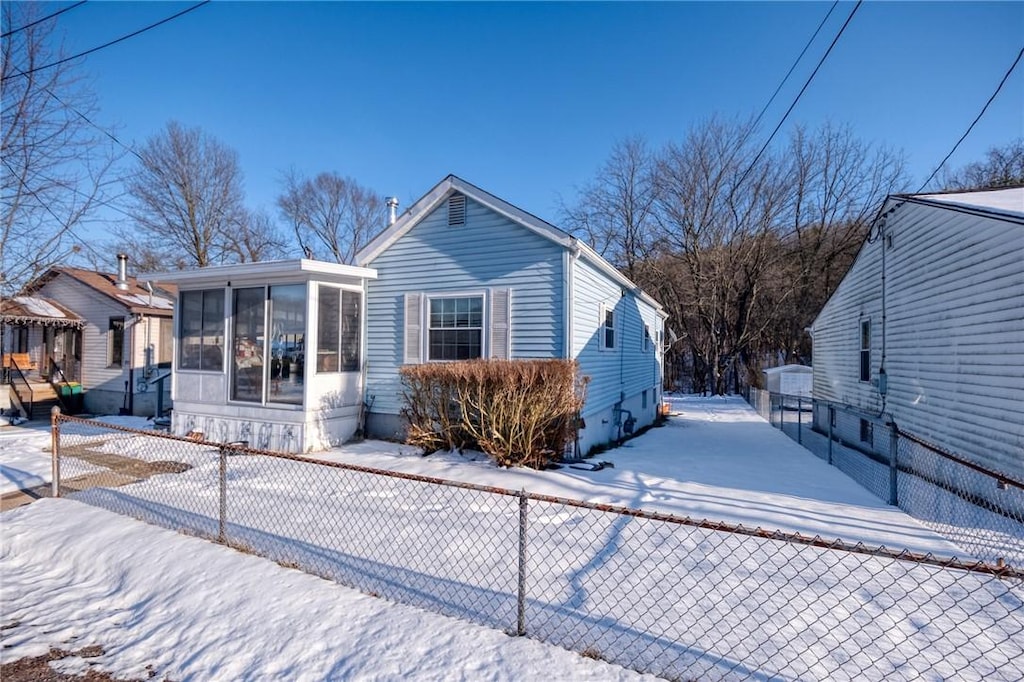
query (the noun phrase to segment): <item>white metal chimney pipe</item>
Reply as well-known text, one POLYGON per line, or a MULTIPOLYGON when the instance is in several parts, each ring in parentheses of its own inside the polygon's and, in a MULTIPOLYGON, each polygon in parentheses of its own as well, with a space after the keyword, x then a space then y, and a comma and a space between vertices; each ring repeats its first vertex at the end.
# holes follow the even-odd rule
POLYGON ((128 290, 127 273, 127 268, 128 256, 123 253, 117 254, 118 266, 118 272, 116 284, 117 288, 121 290, 128 290))
POLYGON ((388 197, 386 204, 389 210, 388 226, 393 225, 397 219, 397 210, 399 203, 397 197, 388 197))

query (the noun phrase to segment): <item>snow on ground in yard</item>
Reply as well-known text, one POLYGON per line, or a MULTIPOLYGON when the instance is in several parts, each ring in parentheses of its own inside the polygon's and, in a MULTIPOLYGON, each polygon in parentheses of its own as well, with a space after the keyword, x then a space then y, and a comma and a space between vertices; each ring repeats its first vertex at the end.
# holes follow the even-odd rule
MULTIPOLYGON (((222 458, 207 444, 157 439, 68 423, 61 442, 82 447, 61 460, 69 478, 109 455, 189 465, 171 474, 157 468, 117 488, 87 488, 68 500, 45 500, 2 515, 0 616, 3 660, 94 645, 107 647, 99 663, 118 674, 144 676, 146 662, 169 679, 250 678, 609 679, 633 674, 498 632, 516 624, 519 498, 241 453, 222 458), (462 617, 457 621, 381 600, 205 542, 147 526, 103 510, 112 509, 185 531, 217 537, 219 510, 226 510, 220 530, 233 543, 373 593, 462 617), (495 631, 468 625, 467 619, 494 625, 495 631)), ((530 635, 678 677, 826 679, 899 678, 1019 679, 1024 649, 1020 598, 991 577, 615 515, 535 500, 528 502, 529 558, 525 621, 530 635)), ((738 398, 674 398, 670 422, 594 459, 616 464, 602 471, 498 469, 479 453, 421 456, 408 446, 370 441, 317 454, 318 458, 570 498, 947 555, 963 553, 869 493, 767 424, 738 398)), ((22 438, 5 437, 2 459, 33 450, 48 463, 30 430, 22 438)))
MULTIPOLYGON (((51 426, 49 420, 37 420, 17 426, 7 426, 0 428, 0 495, 22 489, 28 489, 49 483, 52 478, 51 443, 51 426)), ((105 423, 137 429, 146 429, 151 427, 151 421, 144 417, 112 416, 104 416, 97 418, 105 423)))
POLYGON ((31 488, 47 483, 51 478, 50 434, 48 427, 45 431, 9 426, 0 430, 0 494, 31 488))
POLYGON ((554 471, 497 468, 481 453, 436 453, 424 458, 416 448, 371 440, 312 455, 316 458, 509 489, 662 512, 688 517, 805 534, 849 542, 966 558, 965 553, 896 508, 890 506, 768 424, 741 397, 668 397, 674 413, 665 426, 653 429, 620 447, 597 455, 590 461, 608 461, 615 466, 598 471, 581 471, 567 467, 554 471))
MULTIPOLYGON (((3 663, 46 653, 52 645, 71 652, 94 644, 104 647, 104 655, 87 659, 90 665, 120 677, 147 678, 151 669, 158 679, 188 680, 289 679, 437 680, 476 679, 632 680, 652 678, 541 643, 375 598, 315 577, 199 539, 187 537, 70 500, 43 500, 3 514, 3 537, 0 552, 0 637, 3 663)), ((83 658, 71 662, 80 668, 83 658)))

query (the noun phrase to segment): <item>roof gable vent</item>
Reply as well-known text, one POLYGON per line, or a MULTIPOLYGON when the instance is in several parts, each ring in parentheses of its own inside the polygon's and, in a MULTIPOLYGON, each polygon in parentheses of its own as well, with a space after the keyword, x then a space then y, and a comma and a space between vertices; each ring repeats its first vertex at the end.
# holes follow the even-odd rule
POLYGON ((448 200, 448 225, 453 226, 464 225, 466 216, 466 199, 465 195, 459 194, 452 194, 448 200))

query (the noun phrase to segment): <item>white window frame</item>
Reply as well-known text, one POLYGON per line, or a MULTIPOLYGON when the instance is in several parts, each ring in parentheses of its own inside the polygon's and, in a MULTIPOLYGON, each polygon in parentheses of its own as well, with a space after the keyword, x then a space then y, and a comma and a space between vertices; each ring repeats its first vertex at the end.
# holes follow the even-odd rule
POLYGON ((643 352, 650 352, 651 346, 650 326, 644 322, 642 322, 642 328, 641 335, 642 333, 641 348, 643 352))
MULTIPOLYGON (((318 375, 361 372, 365 356, 364 339, 365 316, 366 310, 364 293, 361 289, 329 282, 316 281, 315 285, 316 301, 316 320, 317 356, 314 360, 313 369, 314 373, 318 375), (322 321, 320 314, 320 294, 324 288, 337 290, 339 297, 338 331, 337 370, 319 370, 320 357, 319 338, 322 321), (344 324, 344 301, 346 292, 356 295, 358 299, 358 306, 357 310, 359 319, 358 340, 355 369, 344 369, 341 361, 343 344, 342 328, 344 324)), ((309 310, 313 308, 307 303, 309 310)))
POLYGON ((489 357, 490 352, 489 315, 489 298, 486 290, 474 290, 472 291, 440 292, 425 292, 423 296, 424 301, 422 315, 421 340, 424 362, 452 362, 457 360, 437 359, 431 358, 430 337, 431 327, 430 322, 432 301, 442 299, 454 299, 477 298, 481 300, 480 355, 476 358, 470 359, 481 359, 489 357))
POLYGON ((617 343, 617 329, 618 317, 614 307, 604 304, 600 304, 599 309, 598 329, 599 341, 599 350, 604 351, 615 351, 617 343), (610 329, 612 333, 612 345, 607 345, 607 333, 610 329), (610 328, 606 325, 609 312, 612 317, 612 324, 610 328))
POLYGON ((859 319, 858 332, 858 345, 859 349, 858 358, 858 376, 860 382, 871 382, 871 317, 865 317, 859 319), (867 338, 865 342, 865 330, 867 338), (866 368, 866 378, 864 369, 866 368))

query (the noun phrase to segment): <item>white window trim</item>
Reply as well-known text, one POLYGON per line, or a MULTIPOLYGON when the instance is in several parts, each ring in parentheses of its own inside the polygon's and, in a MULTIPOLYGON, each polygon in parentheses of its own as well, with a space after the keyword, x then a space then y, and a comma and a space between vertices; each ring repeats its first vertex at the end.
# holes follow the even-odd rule
POLYGON ((429 363, 436 363, 453 362, 453 360, 437 360, 430 358, 430 302, 435 299, 468 298, 477 297, 482 300, 481 335, 481 354, 479 360, 490 357, 491 344, 490 333, 489 292, 485 290, 472 290, 468 291, 453 291, 423 292, 421 308, 421 354, 422 362, 429 363))
POLYGON ((651 351, 652 341, 650 334, 650 326, 641 319, 641 337, 642 335, 641 344, 641 350, 646 353, 651 351))
POLYGON ((857 357, 858 379, 860 383, 870 383, 872 379, 871 362, 872 340, 873 331, 870 317, 860 317, 857 331, 858 335, 858 355, 857 357), (866 351, 867 355, 867 378, 865 378, 862 369, 863 356, 866 351), (867 324, 867 330, 868 340, 867 347, 864 346, 864 325, 867 324))
POLYGON ((599 341, 599 350, 605 352, 614 352, 619 342, 619 317, 614 307, 602 303, 599 306, 598 331, 599 341), (607 329, 605 322, 608 312, 611 312, 613 324, 612 327, 614 345, 610 346, 606 346, 606 333, 607 329))

